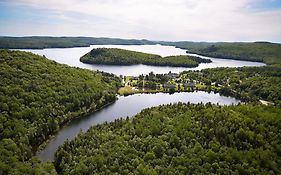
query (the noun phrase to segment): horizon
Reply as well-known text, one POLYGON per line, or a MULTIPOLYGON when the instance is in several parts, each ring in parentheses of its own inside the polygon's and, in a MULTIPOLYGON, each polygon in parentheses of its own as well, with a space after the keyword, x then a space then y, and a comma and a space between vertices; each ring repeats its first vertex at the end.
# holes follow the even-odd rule
POLYGON ((98 36, 68 36, 60 35, 62 36, 48 35, 28 35, 18 36, 4 35, 0 35, 0 37, 12 37, 16 38, 33 37, 47 37, 60 38, 67 37, 74 38, 79 37, 92 38, 99 38, 114 39, 131 40, 143 40, 155 42, 186 42, 203 43, 260 43, 258 42, 262 43, 262 42, 266 43, 281 44, 281 40, 280 42, 276 41, 277 42, 257 40, 251 41, 201 41, 183 40, 155 40, 144 38, 138 38, 140 39, 132 38, 124 38, 116 37, 98 36))
POLYGON ((209 0, 180 0, 171 2, 167 0, 158 0, 151 2, 147 0, 119 0, 115 1, 109 0, 82 1, 74 0, 69 1, 63 0, 58 2, 54 0, 45 1, 27 0, 12 0, 14 1, 3 0, 0 4, 0 36, 20 37, 27 36, 74 37, 79 36, 104 38, 139 39, 144 39, 152 41, 181 41, 204 42, 263 42, 281 43, 281 1, 277 0, 213 0, 211 4, 209 0))

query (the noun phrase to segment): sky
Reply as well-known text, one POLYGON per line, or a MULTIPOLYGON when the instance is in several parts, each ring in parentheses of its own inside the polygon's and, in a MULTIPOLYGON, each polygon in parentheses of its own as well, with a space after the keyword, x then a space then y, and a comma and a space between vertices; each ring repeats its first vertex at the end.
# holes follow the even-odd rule
POLYGON ((0 0, 0 36, 79 36, 102 37, 126 38, 173 41, 262 41, 281 42, 281 0, 0 0))

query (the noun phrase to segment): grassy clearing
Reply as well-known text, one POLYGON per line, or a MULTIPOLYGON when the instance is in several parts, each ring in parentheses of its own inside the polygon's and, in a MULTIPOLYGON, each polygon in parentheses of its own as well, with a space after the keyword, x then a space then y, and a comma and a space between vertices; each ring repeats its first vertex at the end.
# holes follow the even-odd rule
POLYGON ((139 91, 133 89, 132 87, 126 86, 125 87, 121 87, 118 91, 118 94, 121 95, 130 95, 135 93, 139 91))

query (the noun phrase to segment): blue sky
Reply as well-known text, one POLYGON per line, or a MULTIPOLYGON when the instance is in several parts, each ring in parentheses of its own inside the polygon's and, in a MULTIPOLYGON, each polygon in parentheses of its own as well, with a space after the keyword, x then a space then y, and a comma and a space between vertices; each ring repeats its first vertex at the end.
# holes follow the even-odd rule
POLYGON ((266 41, 281 42, 281 0, 173 0, 98 0, 47 0, 0 0, 0 35, 11 36, 32 36, 36 35, 69 36, 113 37, 160 40, 225 41, 266 41))
POLYGON ((261 0, 263 1, 258 1, 255 5, 254 3, 254 7, 262 9, 277 9, 279 8, 280 10, 281 6, 281 0, 261 0))

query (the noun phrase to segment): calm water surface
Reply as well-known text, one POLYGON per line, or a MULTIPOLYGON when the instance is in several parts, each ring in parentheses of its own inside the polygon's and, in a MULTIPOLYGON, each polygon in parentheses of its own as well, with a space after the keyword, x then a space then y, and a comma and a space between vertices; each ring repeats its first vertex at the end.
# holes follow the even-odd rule
POLYGON ((84 68, 92 70, 98 70, 113 73, 117 75, 128 75, 137 76, 141 74, 147 74, 151 72, 161 74, 170 72, 177 73, 187 70, 199 70, 207 68, 224 67, 232 67, 255 66, 262 66, 266 64, 255 62, 243 61, 224 59, 220 59, 200 56, 195 54, 188 54, 210 59, 212 60, 212 63, 201 63, 198 67, 194 68, 174 67, 164 66, 166 67, 155 66, 151 66, 139 64, 140 65, 121 66, 99 65, 93 65, 85 64, 79 61, 80 57, 90 51, 94 48, 99 48, 103 47, 110 48, 118 48, 148 53, 157 54, 162 56, 181 55, 187 55, 186 50, 176 48, 172 46, 152 45, 93 45, 89 47, 63 48, 39 49, 40 50, 26 49, 20 49, 25 51, 29 51, 33 53, 41 55, 45 55, 46 57, 59 63, 65 64, 76 67, 84 68))
POLYGON ((175 93, 171 95, 166 93, 148 94, 139 94, 123 97, 125 96, 120 96, 118 100, 114 103, 93 114, 86 117, 79 118, 70 122, 69 124, 58 132, 53 139, 51 139, 46 148, 40 152, 37 153, 37 155, 40 159, 45 161, 54 159, 54 153, 59 146, 67 139, 73 139, 81 131, 87 131, 91 126, 102 123, 107 122, 113 121, 119 118, 124 118, 128 116, 130 117, 138 113, 143 109, 164 104, 177 103, 175 102, 205 103, 210 102, 216 104, 227 105, 236 104, 240 102, 234 98, 222 96, 218 94, 199 91, 200 92, 191 92, 175 93))

